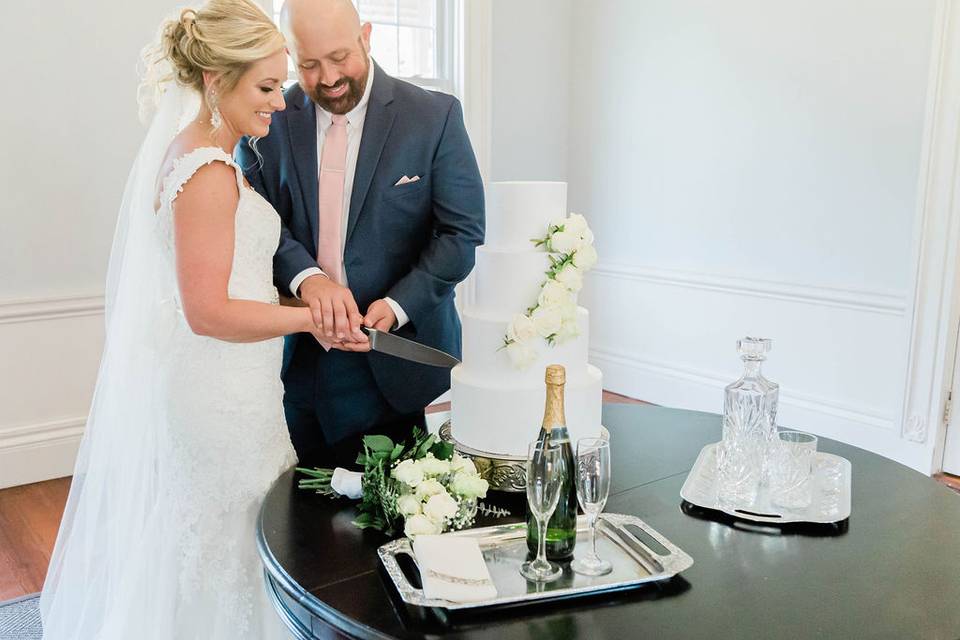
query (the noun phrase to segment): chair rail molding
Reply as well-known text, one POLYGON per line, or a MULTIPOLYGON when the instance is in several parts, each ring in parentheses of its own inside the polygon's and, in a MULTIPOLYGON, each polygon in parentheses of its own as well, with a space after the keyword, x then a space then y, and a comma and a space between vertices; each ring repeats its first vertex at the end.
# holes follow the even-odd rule
POLYGON ((858 289, 846 289, 789 282, 781 282, 723 274, 601 262, 589 273, 588 278, 607 278, 645 282, 658 285, 696 289, 760 298, 776 299, 791 302, 842 308, 887 315, 904 316, 907 311, 907 296, 905 292, 858 289))
POLYGON ((41 297, 26 299, 0 300, 0 325, 5 324, 30 322, 66 318, 100 315, 104 312, 105 296, 101 293, 78 295, 41 297))

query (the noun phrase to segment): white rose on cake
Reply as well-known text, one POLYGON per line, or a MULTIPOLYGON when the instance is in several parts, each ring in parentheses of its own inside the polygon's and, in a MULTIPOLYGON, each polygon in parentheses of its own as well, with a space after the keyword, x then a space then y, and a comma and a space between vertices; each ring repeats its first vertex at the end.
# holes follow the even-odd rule
POLYGON ((550 236, 549 244, 551 251, 563 254, 570 254, 577 250, 582 244, 581 234, 565 230, 556 232, 550 236))
POLYGON ((594 235, 591 229, 587 228, 581 233, 581 246, 592 246, 594 239, 594 235))
POLYGON ((590 244, 586 244, 576 251, 573 257, 573 260, 577 267, 585 271, 590 269, 597 264, 598 256, 596 249, 590 244))
POLYGON ((548 279, 542 286, 538 299, 539 306, 549 307, 560 306, 573 299, 567 287, 563 284, 553 279, 548 279))
POLYGON ((580 335, 580 327, 575 317, 573 319, 565 318, 555 338, 556 342, 563 342, 580 335))
POLYGON ((556 281, 563 285, 571 292, 579 292, 583 284, 583 278, 581 272, 574 263, 567 263, 555 276, 556 281))
POLYGON ((572 320, 576 320, 578 307, 576 300, 570 296, 569 300, 562 305, 558 307, 561 314, 562 320, 564 323, 572 320))
POLYGON ((583 236, 584 231, 589 229, 585 216, 575 213, 570 213, 568 217, 563 222, 564 230, 583 236))
POLYGON ((536 330, 530 318, 523 314, 516 314, 508 327, 507 334, 507 340, 514 342, 525 342, 534 338, 537 334, 536 330))
POLYGON ((514 366, 520 369, 524 369, 528 367, 537 359, 538 355, 535 349, 526 342, 512 342, 506 346, 507 354, 514 366))
POLYGON ((547 307, 539 306, 532 314, 531 319, 539 335, 544 338, 548 338, 554 334, 559 330, 562 323, 562 316, 560 310, 556 307, 547 307))
POLYGON ((427 500, 423 507, 423 513, 433 522, 443 525, 448 519, 452 519, 457 513, 459 509, 458 503, 445 491, 444 492, 433 495, 427 500))

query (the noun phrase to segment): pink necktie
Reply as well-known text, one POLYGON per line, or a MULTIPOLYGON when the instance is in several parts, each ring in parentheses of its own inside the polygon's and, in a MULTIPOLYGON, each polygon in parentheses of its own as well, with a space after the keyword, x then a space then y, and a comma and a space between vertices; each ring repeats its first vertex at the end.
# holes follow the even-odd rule
POLYGON ((319 176, 319 217, 318 264, 328 277, 336 282, 341 283, 342 255, 341 240, 343 197, 347 143, 346 117, 342 115, 332 115, 332 123, 326 131, 322 151, 319 176))

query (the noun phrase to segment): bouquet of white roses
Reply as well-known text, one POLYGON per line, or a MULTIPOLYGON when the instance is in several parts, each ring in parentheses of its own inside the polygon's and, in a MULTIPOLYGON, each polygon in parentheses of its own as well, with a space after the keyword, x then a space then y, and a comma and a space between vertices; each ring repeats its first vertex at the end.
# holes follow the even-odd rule
MULTIPOLYGON (((415 428, 408 442, 395 444, 390 438, 380 435, 366 436, 363 440, 363 451, 356 462, 365 468, 360 476, 361 500, 354 525, 360 528, 374 528, 391 535, 401 530, 410 538, 419 534, 435 534, 470 526, 474 521, 478 499, 486 496, 488 482, 480 477, 472 461, 455 453, 452 445, 415 428)), ((341 470, 297 468, 310 478, 300 480, 299 487, 327 495, 337 495, 336 487, 332 486, 333 476, 353 473, 341 470)))
POLYGON ((541 288, 537 301, 523 313, 518 313, 508 325, 503 341, 503 346, 515 367, 524 369, 537 359, 538 355, 533 341, 539 337, 552 346, 577 336, 580 332, 577 316, 577 294, 583 286, 583 275, 597 263, 597 253, 593 245, 594 236, 583 216, 572 212, 568 217, 550 224, 545 237, 531 240, 536 246, 544 248, 549 254, 551 264, 541 288))

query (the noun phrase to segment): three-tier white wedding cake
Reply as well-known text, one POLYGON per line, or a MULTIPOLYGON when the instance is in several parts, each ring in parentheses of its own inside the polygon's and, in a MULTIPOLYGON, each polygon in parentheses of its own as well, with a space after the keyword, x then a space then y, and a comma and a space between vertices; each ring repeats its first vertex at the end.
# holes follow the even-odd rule
POLYGON ((538 343, 519 364, 504 345, 507 328, 516 317, 536 306, 549 270, 555 265, 545 246, 536 247, 531 240, 545 238, 551 226, 566 217, 566 182, 494 182, 487 185, 486 243, 476 250, 473 301, 463 311, 463 362, 453 369, 451 379, 451 421, 453 437, 463 445, 483 452, 512 456, 525 456, 528 443, 537 438, 544 410, 545 396, 544 372, 548 364, 560 364, 566 368, 565 413, 571 440, 601 434, 602 372, 588 363, 589 312, 571 301, 569 321, 577 324, 552 345, 538 335, 538 343))

